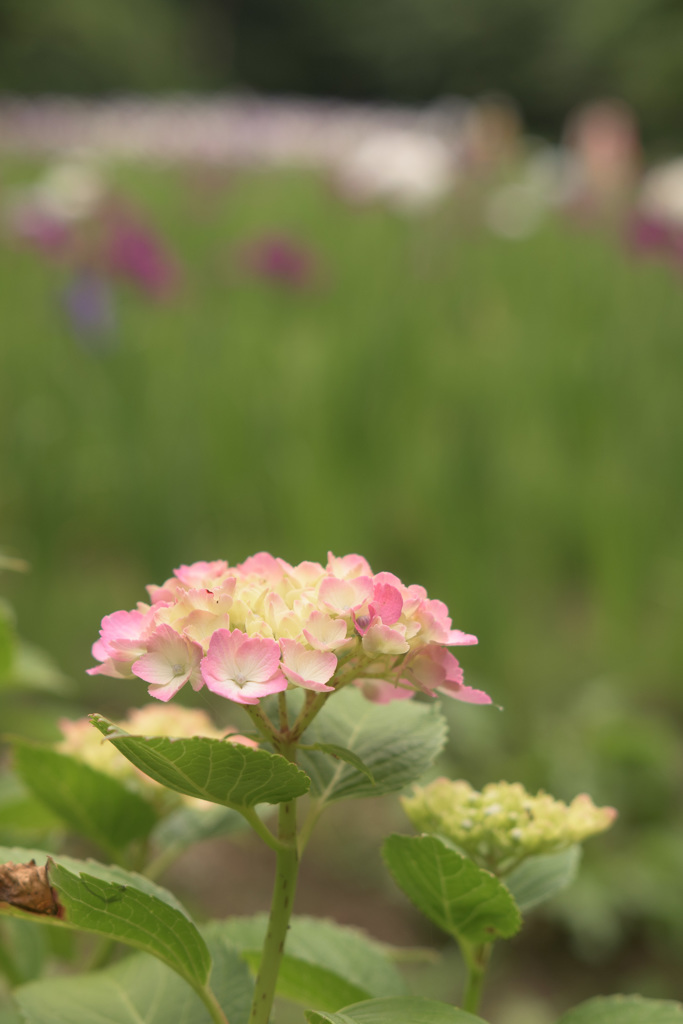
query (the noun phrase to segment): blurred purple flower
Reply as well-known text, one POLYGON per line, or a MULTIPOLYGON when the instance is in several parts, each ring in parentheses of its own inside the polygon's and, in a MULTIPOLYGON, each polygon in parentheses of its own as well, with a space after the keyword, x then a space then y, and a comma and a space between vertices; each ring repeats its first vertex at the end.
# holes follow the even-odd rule
POLYGON ((117 205, 109 211, 106 221, 105 263, 111 273, 130 280, 149 296, 161 300, 173 293, 179 285, 180 274, 176 263, 160 236, 130 212, 117 205))
POLYGON ((312 283, 315 270, 315 260, 313 255, 302 243, 283 235, 267 235, 253 242, 244 252, 244 265, 255 275, 279 285, 296 288, 304 287, 312 283))
POLYGON ((62 304, 68 320, 76 335, 86 349, 93 351, 104 351, 111 348, 115 326, 115 310, 112 290, 107 280, 90 270, 79 270, 61 294, 62 304))

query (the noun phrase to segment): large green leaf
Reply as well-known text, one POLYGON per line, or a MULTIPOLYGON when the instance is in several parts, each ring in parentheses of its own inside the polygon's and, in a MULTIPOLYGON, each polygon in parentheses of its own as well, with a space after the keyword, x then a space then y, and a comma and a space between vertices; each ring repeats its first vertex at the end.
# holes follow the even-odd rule
MULTIPOLYGON (((339 925, 332 921, 295 915, 291 920, 277 990, 279 995, 305 1006, 314 1005, 326 1010, 336 1010, 354 1000, 377 996, 397 995, 405 992, 404 981, 384 946, 356 929, 339 925)), ((261 914, 248 918, 234 918, 220 925, 220 934, 242 952, 253 967, 257 969, 267 929, 267 915, 261 914)))
POLYGON ((557 1024, 683 1024, 683 1005, 677 1002, 645 999, 639 996, 629 996, 618 995, 609 997, 597 997, 583 1003, 564 1014, 557 1024))
POLYGON ((302 795, 309 790, 310 781, 305 773, 280 755, 221 740, 204 737, 179 738, 131 736, 99 715, 91 715, 91 721, 133 764, 152 778, 173 790, 236 809, 250 808, 260 803, 281 803, 302 795))
POLYGON ((129 842, 146 837, 157 822, 157 815, 151 804, 127 788, 117 779, 95 769, 73 757, 50 748, 23 740, 13 740, 15 768, 27 787, 47 808, 60 817, 76 832, 94 841, 115 860, 129 842))
POLYGON ((204 987, 210 967, 210 956, 204 940, 185 910, 172 894, 141 876, 114 866, 103 866, 94 861, 81 861, 59 855, 53 858, 42 851, 0 848, 0 863, 26 864, 33 859, 40 866, 47 863, 47 876, 59 908, 59 914, 37 913, 0 903, 0 911, 29 920, 84 930, 142 949, 163 961, 195 987, 204 987))
POLYGON ((418 997, 375 999, 347 1006, 341 1013, 328 1013, 312 1010, 306 1012, 306 1018, 309 1024, 486 1024, 482 1019, 450 1005, 418 997))
POLYGON ((165 851, 169 846, 173 846, 178 852, 200 841, 226 835, 230 835, 247 830, 250 826, 239 812, 224 806, 215 805, 208 807, 181 807, 161 820, 152 834, 153 843, 165 851))
POLYGON ((5 683, 14 660, 17 643, 12 612, 5 601, 0 600, 0 683, 5 683))
POLYGON ((9 960, 10 974, 21 983, 32 980, 41 974, 49 948, 46 931, 33 921, 20 920, 16 918, 5 917, 0 923, 0 946, 9 960))
POLYGON ((521 928, 521 915, 509 891, 496 877, 447 846, 435 836, 414 836, 392 835, 385 842, 383 849, 384 859, 397 884, 421 911, 442 929, 460 941, 477 945, 499 938, 510 938, 521 928))
MULTIPOLYGON (((46 980, 22 986, 14 992, 27 1024, 210 1024, 211 1017, 198 995, 164 964, 144 954, 137 954, 108 969, 84 976, 46 980)), ((231 1024, 247 1024, 253 986, 246 966, 235 951, 230 950, 222 941, 207 934, 207 940, 214 960, 213 989, 231 1024)))
POLYGON ((75 689, 74 683, 62 673, 50 656, 40 649, 19 639, 16 646, 13 659, 7 674, 0 682, 6 686, 64 696, 72 694, 75 689))
POLYGON ((558 853, 529 857, 517 868, 504 878, 504 883, 512 894, 520 910, 524 913, 553 896, 573 882, 578 871, 582 850, 580 845, 576 844, 558 853))
POLYGON ((0 843, 19 845, 43 842, 46 834, 52 831, 64 830, 62 821, 39 800, 30 794, 24 783, 14 773, 2 772, 0 776, 0 843))
POLYGON ((365 699, 357 689, 348 687, 328 701, 303 738, 306 744, 323 744, 345 749, 360 759, 366 771, 360 770, 352 764, 333 758, 321 751, 303 749, 299 760, 310 776, 312 794, 326 802, 344 798, 374 796, 397 791, 420 778, 430 767, 444 746, 446 735, 446 724, 438 704, 396 701, 386 705, 375 704, 365 699))

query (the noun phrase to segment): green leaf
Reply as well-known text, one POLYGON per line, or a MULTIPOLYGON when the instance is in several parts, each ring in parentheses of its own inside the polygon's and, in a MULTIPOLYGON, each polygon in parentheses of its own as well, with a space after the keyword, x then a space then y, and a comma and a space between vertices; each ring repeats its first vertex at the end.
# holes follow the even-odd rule
POLYGON ((17 643, 14 626, 13 616, 9 607, 4 601, 0 601, 0 681, 5 684, 14 662, 17 643))
MULTIPOLYGON (((198 995, 165 965, 144 954, 136 954, 105 970, 83 976, 46 980, 23 986, 14 992, 27 1024, 211 1024, 211 1017, 198 995)), ((230 950, 219 940, 212 940, 207 936, 214 959, 214 991, 231 1024, 247 1024, 253 986, 246 966, 235 952, 230 950)))
POLYGON ((45 805, 30 794, 22 781, 13 773, 3 772, 0 776, 0 843, 14 844, 41 842, 46 834, 56 829, 63 829, 62 822, 45 805))
POLYGON ((13 740, 15 769, 29 789, 49 809, 61 817, 72 829, 95 842, 114 859, 118 859, 121 851, 129 842, 147 837, 157 820, 157 815, 150 803, 127 788, 117 779, 97 770, 73 757, 50 748, 22 740, 13 740))
MULTIPOLYGON (((305 1006, 315 1005, 326 1010, 336 1010, 354 1000, 377 996, 397 995, 405 992, 405 984, 390 956, 387 947, 356 929, 339 925, 332 921, 295 915, 291 920, 277 990, 279 995, 305 1006)), ((251 966, 257 969, 267 929, 267 914, 245 918, 234 918, 220 925, 220 935, 243 952, 251 966)))
POLYGON ((357 770, 365 774, 374 784, 374 778, 370 770, 354 752, 344 747, 331 743, 313 743, 305 749, 310 750, 314 750, 321 751, 328 754, 334 758, 345 762, 351 765, 357 770))
POLYGON ((397 791, 420 778, 432 764, 442 749, 446 738, 446 724, 438 704, 397 701, 383 706, 366 700, 357 689, 350 687, 333 696, 303 736, 306 744, 342 747, 360 759, 365 767, 365 772, 344 761, 335 763, 324 752, 301 750, 300 762, 311 778, 311 793, 325 802, 351 797, 375 796, 397 791), (373 782, 367 776, 368 771, 372 776, 373 782))
POLYGON ((155 844, 165 850, 172 845, 179 851, 200 841, 245 831, 250 827, 244 817, 237 811, 223 806, 216 805, 209 807, 196 808, 190 807, 181 807, 161 820, 151 836, 155 844))
POLYGON ((512 896, 499 879, 448 847, 435 836, 412 836, 392 835, 385 842, 383 849, 384 859, 396 882, 408 897, 422 912, 447 933, 465 943, 477 945, 499 938, 510 938, 521 928, 521 916, 512 896))
POLYGON ((486 1024, 482 1019, 450 1005, 418 997, 375 999, 347 1006, 341 1013, 326 1013, 313 1010, 307 1011, 305 1015, 309 1024, 486 1024))
POLYGON ((503 879, 505 884, 512 894, 521 912, 524 913, 550 898, 573 882, 577 874, 582 851, 580 845, 576 844, 559 853, 529 857, 503 879))
POLYGON ((48 951, 48 946, 45 930, 33 921, 22 920, 7 917, 0 922, 0 944, 10 958, 12 971, 20 982, 26 982, 40 976, 48 951))
POLYGON ((599 997, 591 999, 570 1010, 561 1017, 557 1024, 683 1024, 683 1005, 677 1002, 645 999, 639 996, 629 996, 618 995, 609 997, 599 997))
POLYGON ((60 670, 50 656, 40 649, 19 639, 14 653, 14 657, 8 675, 1 681, 8 686, 64 696, 74 693, 75 687, 73 682, 60 670))
POLYGON ((179 738, 131 736, 99 715, 91 715, 91 721, 133 764, 152 778, 173 790, 236 809, 250 808, 260 803, 281 803, 302 795, 309 790, 310 781, 305 773, 279 755, 241 745, 207 737, 179 738))
POLYGON ((81 861, 60 855, 53 858, 41 851, 0 848, 0 863, 10 862, 24 864, 34 859, 38 865, 47 864, 48 880, 60 908, 58 916, 31 912, 0 903, 0 911, 28 920, 78 929, 105 936, 148 952, 166 963, 196 988, 205 985, 210 966, 210 958, 205 942, 184 909, 172 894, 141 876, 114 866, 103 866, 94 861, 81 861))

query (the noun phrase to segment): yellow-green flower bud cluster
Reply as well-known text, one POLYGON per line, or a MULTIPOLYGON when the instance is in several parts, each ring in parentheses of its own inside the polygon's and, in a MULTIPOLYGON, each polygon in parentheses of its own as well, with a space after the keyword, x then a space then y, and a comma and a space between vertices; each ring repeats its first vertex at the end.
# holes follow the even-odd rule
POLYGON ((535 797, 528 793, 520 783, 488 783, 480 793, 464 781, 441 778, 424 787, 416 787, 413 795, 402 798, 404 808, 413 825, 422 832, 438 834, 451 842, 481 866, 499 875, 505 875, 529 856, 559 852, 578 842, 607 829, 615 819, 617 812, 611 807, 596 807, 588 794, 580 794, 568 805, 541 791, 535 797))

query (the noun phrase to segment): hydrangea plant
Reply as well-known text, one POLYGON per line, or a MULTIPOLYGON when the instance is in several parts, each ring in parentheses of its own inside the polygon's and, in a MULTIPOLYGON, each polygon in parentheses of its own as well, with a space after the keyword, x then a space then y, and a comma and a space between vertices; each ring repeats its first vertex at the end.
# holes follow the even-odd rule
MULTIPOLYGON (((543 793, 531 797, 519 784, 498 783, 477 793, 465 782, 442 779, 420 786, 444 746, 447 729, 436 698, 441 695, 474 704, 491 704, 490 696, 465 684, 461 667, 449 648, 476 644, 476 637, 453 627, 446 605, 388 572, 374 573, 359 554, 294 565, 262 552, 231 568, 225 560, 182 565, 165 583, 148 587, 148 601, 105 617, 93 651, 92 677, 138 678, 154 701, 113 722, 95 713, 87 720, 60 722, 63 740, 53 745, 14 740, 14 769, 32 800, 41 801, 64 827, 97 845, 108 863, 74 858, 50 848, 0 848, 0 913, 6 924, 39 923, 96 934, 88 972, 38 979, 36 970, 26 972, 0 932, 0 966, 11 982, 22 1019, 30 1024, 140 1024, 219 1024, 270 1024, 276 994, 300 1004, 309 1024, 476 1024, 485 971, 495 942, 517 933, 528 910, 570 882, 577 867, 579 842, 611 825, 616 813, 582 795, 567 806, 543 793), (459 944, 467 971, 462 1008, 410 995, 389 948, 355 930, 293 914, 299 863, 319 816, 335 801, 404 792, 403 805, 420 835, 390 835, 382 851, 389 871, 411 901, 459 944), (276 855, 270 914, 197 924, 172 894, 154 881, 175 857, 195 840, 251 827, 276 855), (169 703, 187 686, 230 700, 247 717, 245 730, 218 729, 206 713, 169 703), (139 951, 113 960, 120 943, 139 951)), ((683 1006, 630 998, 588 1001, 557 1024, 615 1024, 619 1021, 682 1024, 683 1006)))

